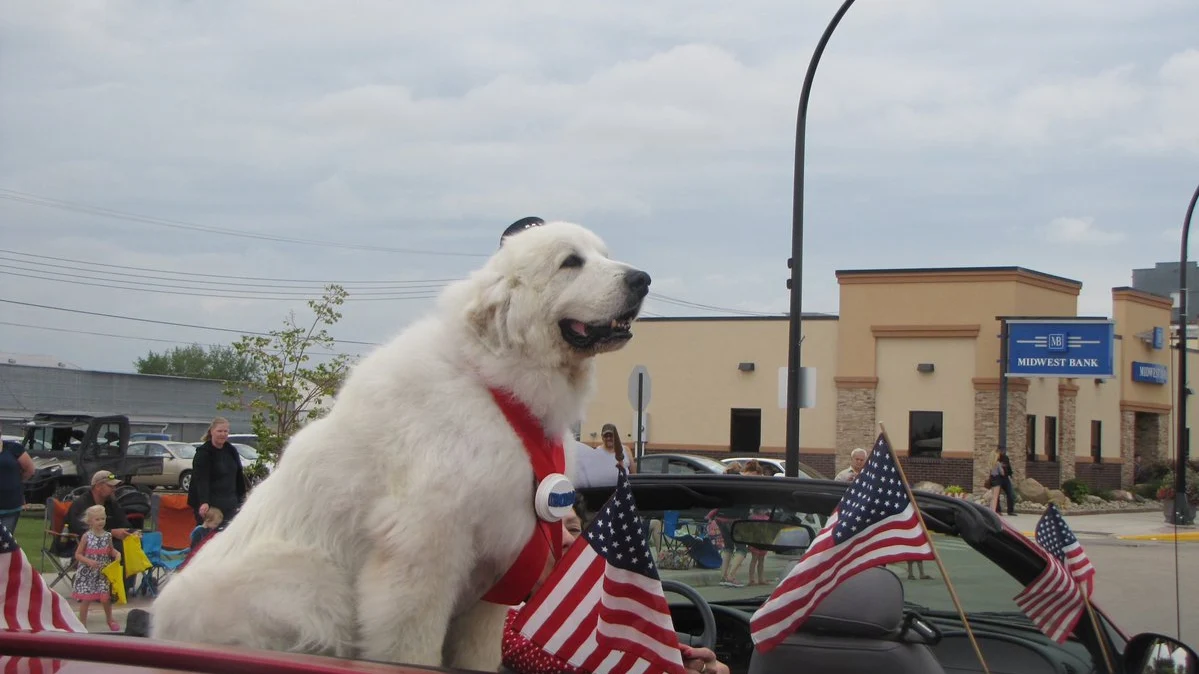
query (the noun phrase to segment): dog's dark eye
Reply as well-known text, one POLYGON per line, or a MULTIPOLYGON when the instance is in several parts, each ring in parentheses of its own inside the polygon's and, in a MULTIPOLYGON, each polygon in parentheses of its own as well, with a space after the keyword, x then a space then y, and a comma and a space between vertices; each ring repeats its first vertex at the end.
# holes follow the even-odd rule
POLYGON ((578 268, 584 266, 584 260, 579 255, 571 254, 561 263, 561 268, 578 268))

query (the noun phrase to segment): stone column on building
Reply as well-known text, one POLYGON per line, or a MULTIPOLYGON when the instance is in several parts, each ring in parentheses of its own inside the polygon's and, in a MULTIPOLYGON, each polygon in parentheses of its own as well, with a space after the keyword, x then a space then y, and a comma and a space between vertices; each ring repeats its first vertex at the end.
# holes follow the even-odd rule
POLYGON ((835 472, 839 472, 850 465, 850 454, 854 448, 860 447, 870 451, 878 434, 876 422, 878 377, 836 377, 835 382, 837 389, 835 472))
POLYGON ((1151 463, 1169 460, 1169 450, 1168 445, 1170 429, 1170 417, 1167 413, 1150 412, 1141 415, 1135 422, 1134 455, 1139 453, 1143 462, 1151 463))
MULTIPOLYGON (((990 454, 998 448, 1000 399, 999 380, 995 378, 975 378, 974 417, 975 438, 973 455, 973 491, 982 491, 990 469, 990 454)), ((1027 394, 1030 383, 1025 378, 1010 378, 1008 382, 1007 450, 1013 471, 1020 480, 1026 477, 1027 459, 1027 394)))
POLYGON ((1134 458, 1136 442, 1136 414, 1134 410, 1122 408, 1120 416, 1121 421, 1120 432, 1120 458, 1122 462, 1120 473, 1120 480, 1121 488, 1129 489, 1133 485, 1134 469, 1134 458))
POLYGON ((1076 474, 1076 441, 1077 395, 1080 388, 1071 380, 1059 383, 1058 392, 1058 429, 1059 439, 1057 449, 1057 456, 1059 467, 1059 484, 1074 478, 1076 474))

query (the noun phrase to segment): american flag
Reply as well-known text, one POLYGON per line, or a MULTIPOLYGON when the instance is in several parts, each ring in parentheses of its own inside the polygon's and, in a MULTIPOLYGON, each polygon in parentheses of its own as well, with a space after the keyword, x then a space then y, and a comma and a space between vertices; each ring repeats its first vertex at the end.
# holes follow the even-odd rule
POLYGON ((753 616, 751 622, 752 638, 760 651, 769 651, 803 624, 819 603, 843 581, 867 569, 897 562, 934 559, 931 544, 921 524, 915 504, 911 501, 885 434, 880 434, 867 464, 848 489, 831 517, 802 558, 753 616))
POLYGON ((621 468, 615 492, 596 517, 559 562, 543 586, 522 610, 512 626, 529 640, 571 665, 597 674, 622 673, 639 674, 645 672, 683 674, 682 655, 661 584, 635 505, 626 472, 621 468))
POLYGON ((1061 561, 1075 581, 1079 584, 1089 599, 1093 595, 1095 570, 1082 546, 1055 505, 1050 504, 1036 526, 1035 537, 1037 544, 1061 561))
POLYGON ((53 674, 61 669, 64 662, 58 659, 4 656, 0 656, 0 673, 5 674, 53 674))
MULTIPOLYGON (((1063 564, 1037 544, 1031 548, 1046 562, 1046 567, 1038 577, 1015 597, 1015 602, 1042 633, 1059 643, 1063 643, 1071 633, 1085 609, 1084 599, 1077 584, 1063 564)), ((1003 526, 1016 536, 1022 535, 1004 521, 1003 526)))
POLYGON ((4 628, 8 630, 87 632, 85 628, 70 609, 65 599, 47 586, 40 573, 35 570, 7 528, 0 523, 0 570, 6 570, 3 591, 3 606, 4 628))

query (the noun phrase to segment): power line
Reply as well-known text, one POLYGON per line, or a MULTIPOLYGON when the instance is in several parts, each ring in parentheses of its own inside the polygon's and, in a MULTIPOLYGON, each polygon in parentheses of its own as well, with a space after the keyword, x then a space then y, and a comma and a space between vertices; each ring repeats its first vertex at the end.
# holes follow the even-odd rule
MULTIPOLYGON (((285 279, 202 273, 191 271, 179 271, 122 265, 50 256, 0 249, 0 253, 11 255, 72 263, 67 265, 32 261, 9 257, 3 258, 25 264, 37 264, 41 266, 78 270, 77 265, 85 265, 118 269, 121 275, 134 277, 176 281, 181 279, 161 275, 183 276, 192 282, 214 285, 241 285, 274 288, 294 288, 289 286, 231 283, 227 281, 207 281, 192 277, 227 279, 237 281, 273 281, 279 283, 291 283, 315 285, 322 287, 332 284, 347 286, 355 285, 382 286, 378 288, 366 287, 361 289, 383 289, 420 284, 444 284, 462 280, 458 278, 396 280, 388 281, 347 281, 304 279, 285 279), (145 275, 132 273, 128 270, 150 272, 157 275, 145 275)), ((98 270, 86 270, 113 275, 117 273, 98 270)))
MULTIPOLYGON (((78 315, 85 315, 147 323, 238 334, 271 337, 269 333, 251 331, 199 325, 152 319, 119 315, 32 303, 0 298, 0 303, 65 312, 78 315)), ((370 346, 379 346, 379 343, 353 340, 334 339, 334 343, 370 346)))
MULTIPOLYGON (((252 300, 261 301, 294 301, 303 297, 314 298, 314 295, 305 295, 301 292, 300 297, 292 296, 288 297, 252 295, 237 295, 159 290, 151 288, 146 288, 115 285, 94 282, 74 281, 51 277, 16 272, 9 270, 0 270, 1 273, 13 276, 77 285, 159 294, 211 298, 252 300)), ((383 301, 421 299, 430 299, 436 297, 435 293, 419 290, 407 291, 396 291, 385 297, 360 297, 348 296, 345 301, 383 301)), ((226 292, 238 292, 231 290, 226 290, 226 292)))
POLYGON ((316 278, 272 278, 261 276, 235 276, 228 273, 206 273, 195 271, 177 271, 166 269, 154 269, 150 267, 101 263, 89 260, 80 260, 69 258, 57 258, 52 255, 41 255, 19 251, 9 251, 0 247, 0 253, 15 255, 24 255, 24 257, 60 261, 60 263, 68 263, 97 266, 105 266, 111 269, 145 271, 156 273, 173 273, 178 276, 214 278, 230 278, 236 281, 275 281, 281 283, 309 283, 322 286, 331 284, 340 285, 371 284, 386 285, 410 283, 450 283, 463 280, 459 278, 420 278, 407 281, 322 281, 316 278))
POLYGON ((107 218, 171 228, 245 238, 330 248, 411 254, 464 257, 488 257, 490 254, 388 247, 368 244, 352 244, 247 232, 131 213, 36 195, 0 187, 0 198, 20 203, 94 215, 107 218))
MULTIPOLYGON (((213 347, 224 347, 229 346, 224 344, 202 343, 193 340, 189 341, 108 333, 28 324, 0 321, 0 325, 57 332, 122 339, 186 345, 198 344, 202 346, 213 347)), ((357 358, 361 355, 341 352, 311 351, 311 355, 321 357, 331 357, 343 355, 357 358)))
MULTIPOLYGON (((224 283, 234 288, 202 288, 192 284, 180 285, 172 283, 153 283, 149 281, 127 281, 118 273, 111 271, 91 271, 118 278, 99 277, 77 273, 42 269, 36 265, 31 268, 25 260, 13 260, 0 255, 0 260, 5 261, 9 266, 0 266, 0 273, 19 271, 37 273, 51 276, 46 281, 58 281, 62 278, 83 278, 90 285, 97 281, 132 284, 132 291, 144 286, 152 288, 173 288, 183 290, 218 290, 224 293, 237 293, 283 295, 298 297, 309 297, 318 296, 324 293, 324 289, 312 288, 305 289, 291 285, 262 285, 246 284, 250 288, 267 288, 267 290, 245 290, 241 285, 233 283, 224 283)), ((445 287, 445 283, 428 283, 402 286, 388 290, 355 288, 346 291, 351 297, 403 294, 419 291, 425 293, 445 287)), ((137 278, 157 278, 163 281, 186 281, 186 278, 174 278, 143 275, 127 275, 137 278)))
POLYGON ((723 312, 751 316, 778 316, 778 314, 751 311, 698 303, 657 293, 650 293, 649 297, 665 303, 683 307, 718 312, 723 312))

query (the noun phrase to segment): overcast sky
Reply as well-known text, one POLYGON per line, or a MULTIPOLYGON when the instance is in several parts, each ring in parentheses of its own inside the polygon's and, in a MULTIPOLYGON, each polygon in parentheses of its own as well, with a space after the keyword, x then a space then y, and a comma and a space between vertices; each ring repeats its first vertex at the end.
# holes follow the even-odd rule
MULTIPOLYGON (((87 368, 128 371, 138 356, 182 343, 229 343, 237 334, 57 311, 44 306, 244 331, 270 331, 322 281, 346 282, 352 296, 334 336, 366 343, 384 341, 431 306, 438 285, 479 265, 507 224, 526 215, 580 222, 604 236, 615 255, 653 274, 652 315, 786 312, 796 103, 811 49, 839 3, 828 1, 644 2, 193 1, 39 0, 6 3, 0 30, 0 299, 42 306, 0 303, 0 352, 49 355, 87 368)), ((1178 230, 1199 174, 1199 9, 1194 0, 1005 0, 859 0, 833 37, 816 79, 809 118, 804 310, 837 312, 837 268, 1018 265, 1083 281, 1080 313, 1110 315, 1110 288, 1131 283, 1131 269, 1178 258, 1178 230)), ((338 348, 358 354, 370 346, 347 343, 338 348)))

